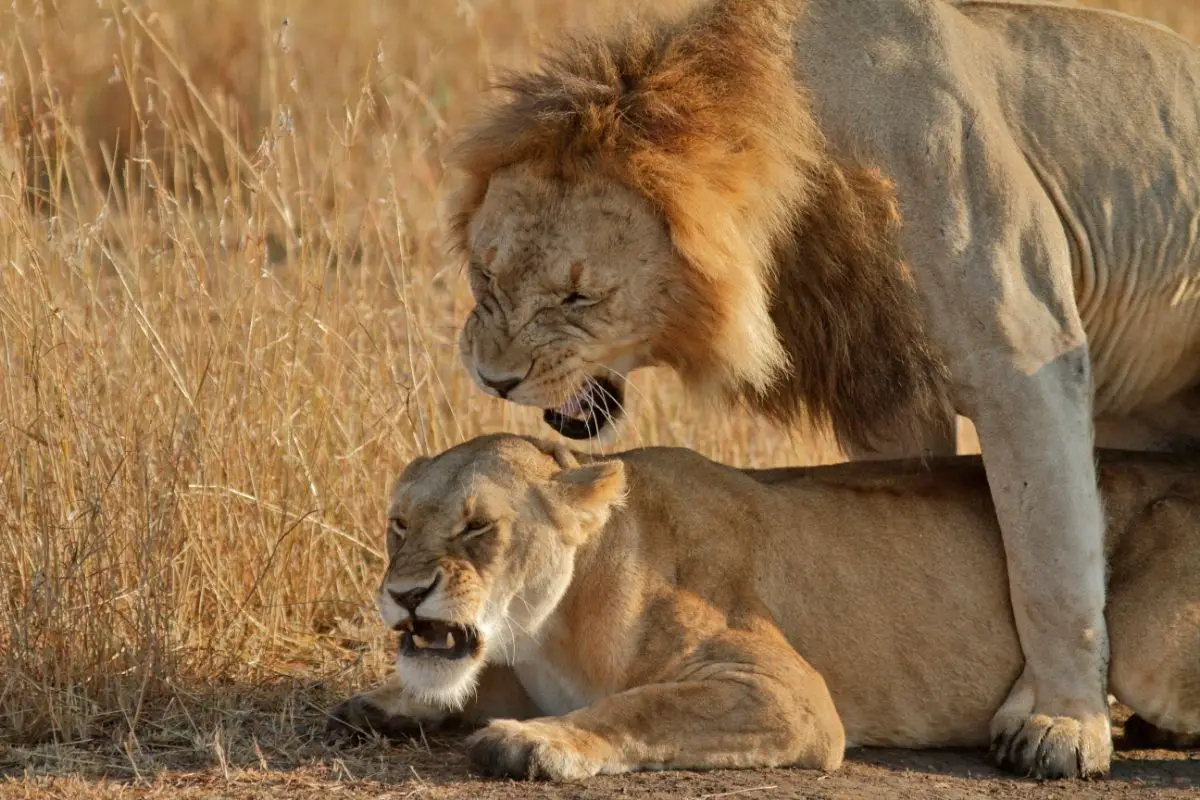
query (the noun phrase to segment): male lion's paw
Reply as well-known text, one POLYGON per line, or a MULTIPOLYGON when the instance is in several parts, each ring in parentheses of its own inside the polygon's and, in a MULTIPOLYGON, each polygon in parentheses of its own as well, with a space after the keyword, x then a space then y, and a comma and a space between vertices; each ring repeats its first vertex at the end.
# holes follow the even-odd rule
POLYGON ((400 738, 418 731, 421 722, 413 717, 391 714, 376 704, 368 694, 358 694, 335 706, 329 713, 329 718, 326 724, 326 740, 332 743, 353 743, 361 741, 376 733, 387 738, 400 738))
POLYGON ((600 772, 603 765, 583 751, 586 746, 585 736, 553 723, 533 721, 496 720, 472 735, 467 741, 468 756, 477 769, 487 776, 558 781, 573 781, 592 776, 600 772))
POLYGON ((1066 717, 1036 714, 1029 716, 1019 716, 997 721, 992 740, 992 755, 1000 767, 1017 774, 1041 780, 1071 778, 1092 778, 1104 776, 1109 770, 1113 749, 1111 727, 1107 714, 1090 715, 1082 720, 1066 717))

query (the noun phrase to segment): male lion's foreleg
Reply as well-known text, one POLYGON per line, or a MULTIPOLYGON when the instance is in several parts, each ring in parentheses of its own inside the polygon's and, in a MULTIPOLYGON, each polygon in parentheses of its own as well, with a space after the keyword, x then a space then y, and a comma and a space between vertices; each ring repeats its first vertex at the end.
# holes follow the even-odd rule
MULTIPOLYGON (((1015 138, 1009 136, 987 97, 963 82, 947 62, 924 84, 888 87, 905 93, 911 112, 921 119, 920 134, 876 137, 881 168, 895 182, 903 223, 901 242, 921 295, 930 335, 949 367, 956 409, 973 420, 1003 536, 1015 620, 1026 668, 991 726, 1000 763, 1019 773, 1047 778, 1104 774, 1110 766, 1112 747, 1105 684, 1107 646, 1104 616, 1103 522, 1094 463, 1091 370, 1085 329, 1076 300, 1072 252, 1059 210, 1015 138)), ((900 131, 881 118, 877 130, 900 131)))
POLYGON ((643 686, 613 695, 565 716, 524 721, 498 720, 472 735, 467 745, 472 762, 487 775, 574 781, 588 776, 651 769, 751 768, 789 764, 828 771, 840 766, 844 749, 844 731, 822 678, 796 656, 794 664, 781 671, 760 663, 747 671, 744 661, 691 664, 688 673, 705 677, 643 686))
POLYGON ((1000 764, 1013 771, 1041 778, 1098 776, 1108 771, 1112 749, 1110 723, 1105 691, 1108 649, 1104 612, 1103 519, 1095 471, 1091 429, 1089 370, 1085 347, 1079 347, 1031 370, 1016 368, 993 372, 987 403, 981 403, 976 421, 986 469, 1003 534, 1014 615, 1026 662, 1023 673, 992 723, 993 750, 1000 764))

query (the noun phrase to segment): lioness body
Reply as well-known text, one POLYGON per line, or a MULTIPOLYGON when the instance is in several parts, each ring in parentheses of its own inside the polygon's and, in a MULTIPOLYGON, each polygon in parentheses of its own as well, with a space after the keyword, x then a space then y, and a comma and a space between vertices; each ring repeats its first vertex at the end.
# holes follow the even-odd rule
POLYGON ((632 369, 670 365, 692 386, 717 386, 778 421, 828 420, 851 454, 910 452, 913 432, 929 453, 953 452, 955 411, 974 421, 1005 545, 1014 616, 1027 666, 992 724, 997 757, 1004 766, 1041 777, 1103 774, 1112 755, 1105 691, 1103 518, 1092 457, 1096 430, 1102 445, 1156 449, 1200 442, 1200 306, 1200 51, 1168 30, 1120 14, 1042 3, 918 0, 714 0, 683 21, 633 29, 608 41, 567 42, 543 68, 508 79, 509 94, 464 136, 458 160, 468 180, 453 209, 455 240, 469 254, 477 307, 462 330, 463 358, 482 388, 512 401, 547 408, 547 420, 569 436, 589 435, 620 410, 622 380, 632 369))
MULTIPOLYGON (((436 586, 416 609, 485 633, 476 664, 451 663, 436 681, 417 658, 401 655, 394 680, 345 704, 335 714, 346 724, 384 728, 445 719, 467 671, 480 676, 480 689, 459 713, 477 723, 504 716, 477 734, 471 748, 479 767, 503 774, 565 779, 645 768, 761 766, 790 763, 830 770, 841 761, 843 743, 908 747, 979 746, 989 741, 989 722, 1024 665, 1008 595, 1004 551, 982 468, 976 458, 951 459, 926 470, 918 464, 894 463, 745 472, 722 466, 684 449, 640 449, 586 465, 538 441, 499 435, 474 440, 404 474, 394 494, 391 516, 408 521, 408 541, 389 547, 393 558, 380 588, 384 617, 392 626, 406 623, 392 598, 417 586, 436 586), (510 520, 484 548, 491 556, 455 556, 444 523, 430 525, 430 508, 459 508, 469 497, 475 516, 510 520), (556 600, 546 601, 545 586, 567 576, 556 600), (489 614, 514 623, 507 631, 489 621, 489 614), (599 524, 577 526, 577 512, 599 524), (494 487, 512 502, 488 497, 494 487)), ((1102 461, 1101 479, 1112 523, 1108 540, 1112 691, 1150 723, 1177 734, 1200 736, 1200 467, 1173 456, 1108 454, 1102 461)))

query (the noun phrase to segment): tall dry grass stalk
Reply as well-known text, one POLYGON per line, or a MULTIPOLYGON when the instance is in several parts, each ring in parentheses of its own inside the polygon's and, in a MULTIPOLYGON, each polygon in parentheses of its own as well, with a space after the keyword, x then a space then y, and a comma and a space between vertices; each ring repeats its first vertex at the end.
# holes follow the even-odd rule
MULTIPOLYGON (((353 685, 377 678, 384 660, 370 597, 381 566, 381 510, 388 483, 407 460, 487 430, 546 431, 536 416, 487 399, 470 386, 454 354, 455 329, 468 308, 459 265, 444 258, 437 210, 444 140, 496 60, 518 61, 542 32, 579 18, 585 5, 546 1, 435 4, 418 0, 320 2, 65 0, 18 3, 4 30, 0 200, 0 525, 0 735, 12 741, 67 740, 163 727, 163 716, 193 717, 219 684, 227 701, 283 679, 353 685)), ((638 383, 636 424, 620 443, 683 441, 728 459, 764 462, 803 456, 751 436, 742 422, 681 409, 669 385, 653 379, 638 383)))
MULTIPOLYGON (((390 481, 407 460, 488 430, 546 433, 537 414, 487 399, 470 386, 455 356, 456 328, 468 307, 459 265, 444 258, 438 209, 444 142, 495 64, 519 64, 542 34, 601 19, 627 3, 586 0, 339 0, 17 0, 0 26, 0 657, 0 742, 75 741, 105 735, 122 742, 210 736, 212 721, 260 702, 282 718, 311 709, 329 693, 376 680, 387 660, 370 599, 381 564, 381 503, 390 481)), ((796 442, 751 420, 690 405, 669 377, 650 375, 635 383, 631 424, 612 447, 661 442, 688 445, 731 463, 763 464, 836 459, 828 445, 796 442)), ((1134 4, 1195 32, 1197 17, 1172 0, 1134 4)))

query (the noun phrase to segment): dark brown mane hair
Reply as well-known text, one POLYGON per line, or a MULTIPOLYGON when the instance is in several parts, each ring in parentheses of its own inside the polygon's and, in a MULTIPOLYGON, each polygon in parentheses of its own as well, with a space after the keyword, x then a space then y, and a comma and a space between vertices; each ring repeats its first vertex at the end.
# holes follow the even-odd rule
POLYGON ((661 356, 691 384, 719 384, 725 392, 781 423, 831 424, 840 443, 864 447, 908 438, 918 421, 948 413, 945 369, 931 348, 923 324, 924 310, 898 245, 900 219, 892 185, 873 169, 840 163, 829 153, 795 73, 792 26, 803 23, 803 0, 718 0, 677 21, 628 25, 618 36, 567 39, 536 70, 507 74, 497 85, 503 92, 460 137, 451 159, 466 179, 451 201, 450 235, 457 249, 468 248, 468 228, 494 172, 520 163, 561 182, 605 177, 639 193, 664 217, 685 267, 678 308, 659 339, 661 356))

